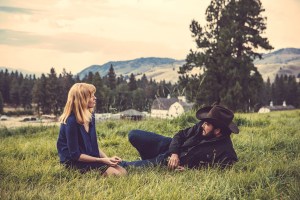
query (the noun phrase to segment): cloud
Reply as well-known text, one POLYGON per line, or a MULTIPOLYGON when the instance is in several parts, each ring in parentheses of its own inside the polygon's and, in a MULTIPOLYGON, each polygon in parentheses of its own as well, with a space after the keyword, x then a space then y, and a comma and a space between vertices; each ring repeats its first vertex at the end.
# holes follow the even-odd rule
MULTIPOLYGON (((6 29, 0 29, 0 44, 12 46, 30 46, 34 48, 43 49, 51 49, 66 52, 77 52, 94 51, 97 49, 96 44, 99 43, 99 39, 91 36, 82 34, 74 33, 68 33, 52 35, 49 36, 45 35, 39 35, 34 33, 22 31, 18 31, 6 29)), ((102 41, 106 41, 103 38, 102 41)), ((101 44, 101 39, 100 42, 101 44)))
POLYGON ((1 6, 0 6, 0 12, 11 13, 19 13, 26 14, 30 14, 36 11, 32 9, 30 9, 18 7, 1 6))
POLYGON ((63 33, 49 36, 45 35, 40 35, 28 32, 21 31, 17 31, 5 29, 0 29, 0 44, 5 45, 39 49, 48 50, 52 50, 59 51, 63 53, 82 53, 101 52, 107 55, 124 55, 128 54, 133 56, 135 55, 139 55, 139 53, 146 54, 146 53, 153 54, 158 51, 171 51, 171 49, 162 44, 157 43, 156 45, 152 43, 135 41, 124 41, 102 37, 85 34, 73 33, 63 33))
POLYGON ((15 46, 25 46, 30 45, 37 44, 44 39, 40 36, 37 36, 33 34, 27 32, 10 30, 6 29, 0 29, 0 44, 10 45, 15 46))

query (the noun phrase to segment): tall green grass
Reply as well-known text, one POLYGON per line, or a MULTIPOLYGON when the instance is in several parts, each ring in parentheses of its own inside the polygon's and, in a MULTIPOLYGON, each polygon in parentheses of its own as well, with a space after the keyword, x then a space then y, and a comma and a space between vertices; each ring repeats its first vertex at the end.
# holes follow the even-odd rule
MULTIPOLYGON (((138 169, 130 168, 128 176, 119 178, 113 177, 104 178, 94 171, 82 174, 74 170, 67 170, 59 164, 56 148, 56 143, 59 127, 54 126, 48 127, 44 126, 38 127, 23 127, 15 129, 0 128, 0 199, 144 199, 259 199, 299 199, 300 187, 300 110, 295 111, 275 112, 267 114, 236 114, 235 122, 240 126, 240 134, 231 136, 240 161, 231 168, 223 170, 213 168, 197 170, 189 170, 182 172, 176 172, 163 168, 138 169)), ((169 120, 148 119, 140 122, 124 121, 105 121, 97 124, 97 133, 99 137, 100 148, 109 155, 118 155, 126 160, 138 159, 139 155, 127 140, 127 133, 133 129, 141 129, 156 132, 168 136, 173 136, 178 130, 191 126, 197 121, 193 113, 189 113, 177 119, 169 120)))

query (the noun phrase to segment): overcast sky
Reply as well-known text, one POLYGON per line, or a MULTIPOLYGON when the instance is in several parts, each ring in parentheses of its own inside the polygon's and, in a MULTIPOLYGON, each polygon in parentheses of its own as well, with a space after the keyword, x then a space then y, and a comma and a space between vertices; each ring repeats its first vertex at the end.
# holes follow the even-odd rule
MULTIPOLYGON (((103 64, 110 61, 128 60, 143 57, 167 57, 184 60, 190 49, 195 47, 189 28, 192 19, 197 20, 201 25, 205 25, 205 11, 211 0, 87 0, 0 0, 0 66, 18 69, 24 69, 34 72, 49 72, 51 67, 55 68, 58 74, 63 67, 74 74, 93 64, 103 64)), ((267 29, 265 35, 276 49, 291 47, 300 48, 300 28, 299 24, 300 14, 300 0, 261 0, 266 11, 262 14, 267 17, 267 29)))

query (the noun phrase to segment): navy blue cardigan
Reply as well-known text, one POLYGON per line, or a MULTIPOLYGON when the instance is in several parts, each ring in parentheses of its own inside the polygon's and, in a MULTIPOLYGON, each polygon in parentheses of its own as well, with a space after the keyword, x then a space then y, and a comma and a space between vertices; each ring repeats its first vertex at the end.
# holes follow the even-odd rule
POLYGON ((92 119, 89 125, 89 132, 87 133, 83 125, 77 123, 74 113, 72 113, 67 119, 65 124, 62 123, 60 127, 59 136, 57 142, 57 149, 61 164, 62 163, 70 161, 78 161, 81 154, 86 154, 95 157, 100 157, 95 126, 95 119, 93 114, 92 119))

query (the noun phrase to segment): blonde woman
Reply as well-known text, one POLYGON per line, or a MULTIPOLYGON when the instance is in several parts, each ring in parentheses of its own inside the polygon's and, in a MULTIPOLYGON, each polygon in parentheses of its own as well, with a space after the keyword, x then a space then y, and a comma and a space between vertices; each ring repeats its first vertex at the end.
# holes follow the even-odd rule
POLYGON ((96 98, 94 95, 97 89, 93 85, 85 83, 75 83, 69 91, 68 98, 63 113, 60 117, 61 126, 57 143, 57 146, 60 162, 67 167, 78 169, 82 172, 85 172, 94 169, 99 170, 100 173, 105 176, 114 175, 126 175, 126 170, 118 165, 122 160, 118 156, 108 157, 103 151, 99 150, 98 145, 93 112, 96 102, 96 98))

